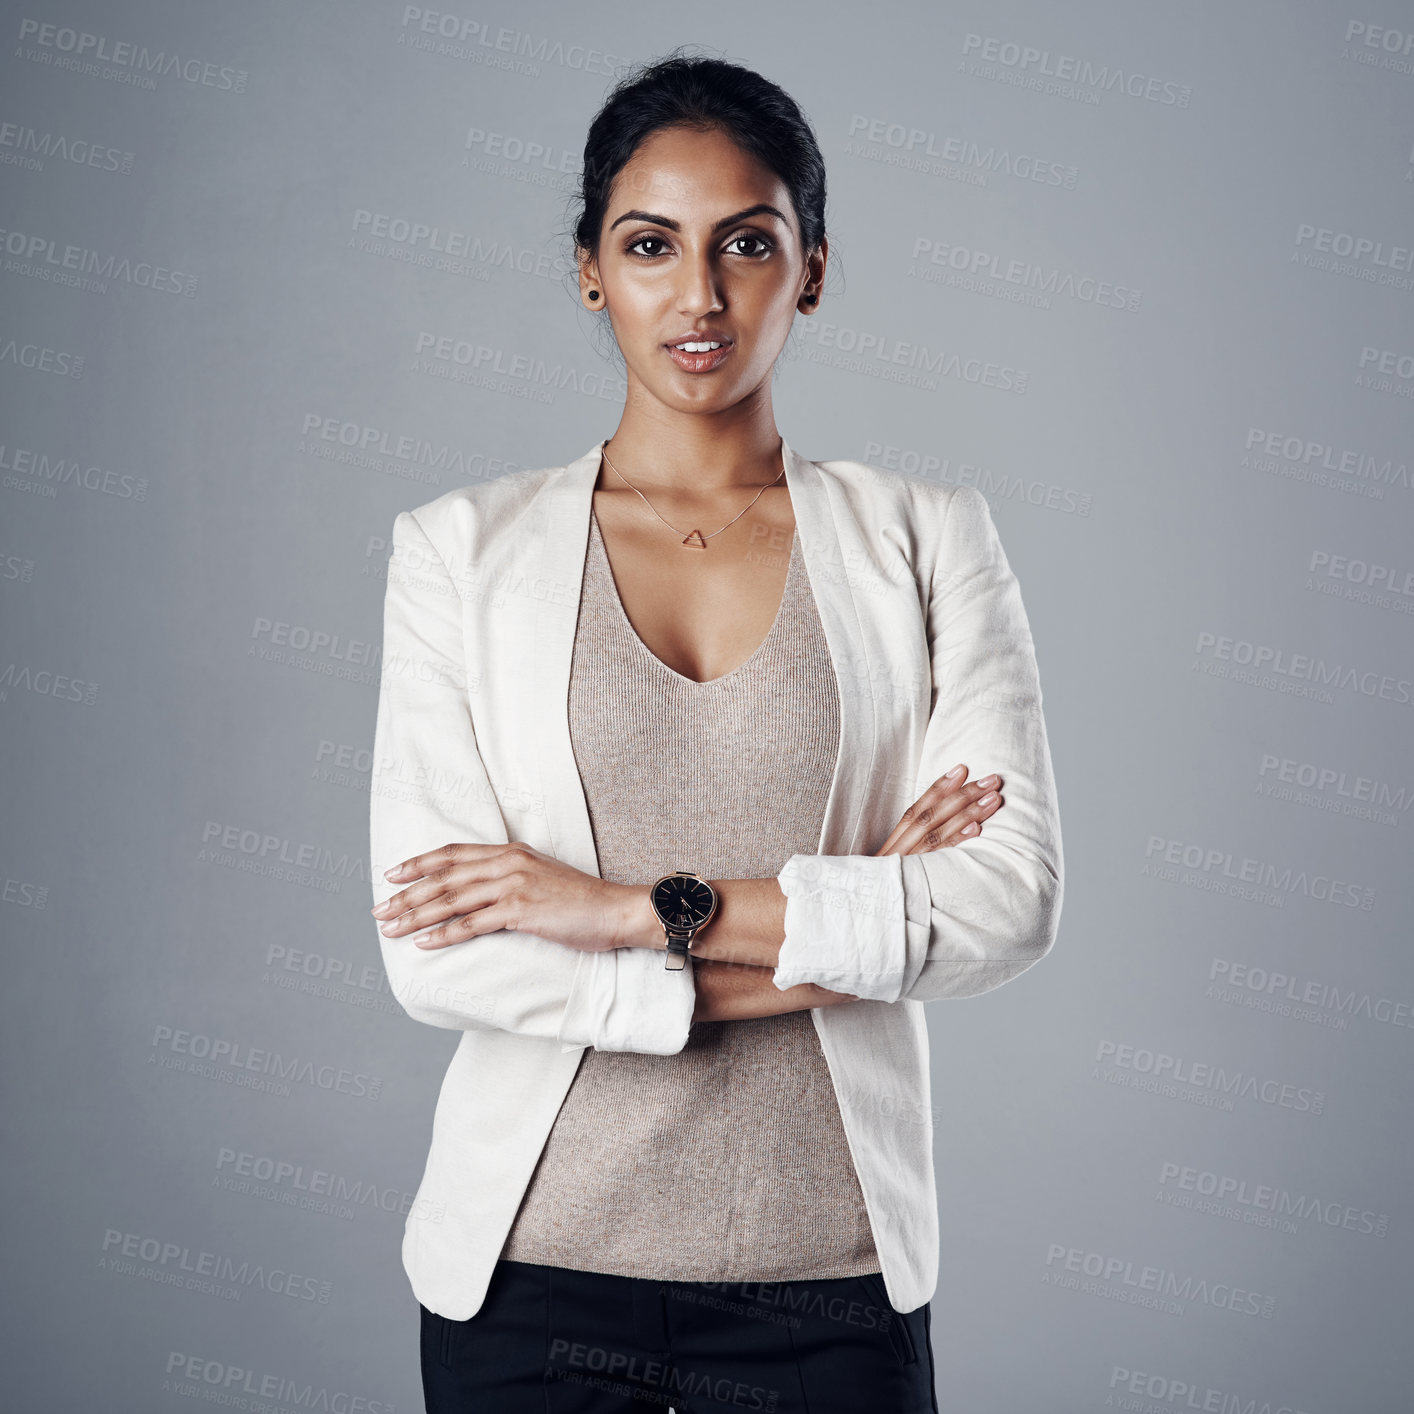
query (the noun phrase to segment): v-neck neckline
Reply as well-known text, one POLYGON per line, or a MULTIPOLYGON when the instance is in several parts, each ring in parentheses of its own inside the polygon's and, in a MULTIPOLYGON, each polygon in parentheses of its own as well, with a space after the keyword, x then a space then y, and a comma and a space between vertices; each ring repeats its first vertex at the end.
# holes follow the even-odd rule
POLYGON ((695 688, 713 687, 741 674, 760 658, 778 635, 784 620, 788 600, 793 588, 798 568, 798 525, 793 528, 787 572, 779 603, 769 629, 754 651, 737 666, 725 673, 710 679, 698 680, 681 673, 666 663, 648 647, 634 627, 622 602, 605 542, 591 501, 591 540, 597 541, 603 567, 607 574, 609 591, 608 597, 613 601, 620 623, 642 654, 662 671, 677 681, 695 688))

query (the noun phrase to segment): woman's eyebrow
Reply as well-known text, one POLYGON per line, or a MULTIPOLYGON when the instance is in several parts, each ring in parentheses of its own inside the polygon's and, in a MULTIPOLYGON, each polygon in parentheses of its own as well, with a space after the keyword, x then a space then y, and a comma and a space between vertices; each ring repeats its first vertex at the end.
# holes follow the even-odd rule
MULTIPOLYGON (((711 229, 715 232, 756 214, 771 214, 786 223, 786 218, 780 210, 767 203, 759 203, 715 222, 711 229)), ((623 213, 611 223, 609 229, 613 229, 623 222, 636 220, 660 225, 676 232, 681 230, 680 223, 668 217, 636 209, 623 213)))

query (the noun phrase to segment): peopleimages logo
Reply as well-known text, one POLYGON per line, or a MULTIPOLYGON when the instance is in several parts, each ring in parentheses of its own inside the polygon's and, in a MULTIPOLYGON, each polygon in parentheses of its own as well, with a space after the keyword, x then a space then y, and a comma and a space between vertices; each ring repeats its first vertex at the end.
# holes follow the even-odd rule
POLYGON ((46 161, 51 158, 63 163, 126 175, 132 173, 135 157, 132 151, 112 147, 103 143, 46 129, 42 132, 32 127, 12 122, 0 122, 0 162, 38 171, 44 170, 46 161))
POLYGON ((1029 380, 1028 371, 949 349, 936 349, 896 337, 884 331, 862 330, 822 320, 806 319, 801 327, 801 340, 810 346, 805 356, 811 361, 933 391, 940 386, 938 379, 949 379, 1025 394, 1029 380))
POLYGON ((1247 1224, 1265 1227, 1281 1227, 1283 1231, 1296 1232, 1296 1221, 1309 1220, 1322 1226, 1380 1237, 1388 1235, 1389 1215, 1348 1205, 1317 1193, 1294 1193, 1283 1187, 1165 1160, 1161 1165, 1158 1183, 1160 1190, 1174 1190, 1165 1197, 1180 1195, 1193 1200, 1209 1200, 1210 1206, 1203 1210, 1219 1216, 1237 1218, 1247 1224))
POLYGON ((248 1047, 238 1042, 158 1024, 154 1029, 149 1064, 243 1084, 250 1088, 272 1088, 289 1095, 288 1082, 310 1085, 314 1088, 372 1100, 381 1098, 381 1078, 340 1067, 284 1055, 267 1049, 248 1047))
POLYGON ((136 1275, 165 1284, 238 1299, 243 1289, 253 1288, 297 1300, 329 1304, 332 1284, 276 1266, 272 1267, 143 1235, 107 1229, 103 1237, 99 1268, 121 1275, 136 1275))
POLYGON ((1284 785, 1319 794, 1352 807, 1358 806, 1404 814, 1414 805, 1414 791, 1408 786, 1354 773, 1348 767, 1301 761, 1265 752, 1261 757, 1258 776, 1261 783, 1284 785))
POLYGON ((36 668, 11 661, 0 668, 0 703, 8 701, 11 690, 94 706, 100 685, 46 668, 36 668))
POLYGON ((1142 1371, 1116 1365, 1112 1369, 1108 1384, 1110 1392, 1105 1405, 1120 1409, 1155 1414, 1155 1402, 1162 1402, 1182 1411, 1203 1411, 1207 1414, 1309 1414, 1305 1409, 1281 1401, 1239 1394, 1231 1390, 1169 1375, 1142 1371))
POLYGON ((1345 1029, 1346 1020, 1351 1017, 1406 1029, 1414 1029, 1414 998, 1379 995, 1360 990, 1348 990, 1324 979, 1236 962, 1229 959, 1213 958, 1208 972, 1210 985, 1204 995, 1226 1001, 1240 995, 1252 1008, 1274 1009, 1302 1020, 1316 1020, 1315 1009, 1319 1009, 1322 1019, 1334 1029, 1345 1029))
POLYGON ((998 173, 1022 180, 1072 190, 1078 182, 1077 168, 1029 153, 893 121, 856 113, 849 120, 845 154, 882 162, 886 165, 936 175, 965 174, 974 185, 985 185, 989 174, 998 173))
POLYGON ((358 1209, 373 1209, 403 1217, 415 1214, 421 1220, 440 1224, 445 1216, 445 1203, 418 1198, 418 1194, 362 1178, 357 1179, 297 1162, 222 1146, 217 1152, 213 1185, 232 1193, 267 1199, 278 1203, 341 1218, 352 1218, 358 1209))
POLYGON ((1231 1283, 1180 1273, 1157 1266, 1136 1263, 1130 1258, 1051 1243, 1047 1247, 1044 1283, 1181 1315, 1187 1301, 1268 1320, 1275 1315, 1276 1299, 1273 1295, 1248 1290, 1231 1283))
POLYGON ((1152 834, 1146 843, 1143 876, 1176 882, 1179 867, 1187 872, 1181 881, 1238 897, 1249 896, 1248 891, 1264 891, 1280 902, 1290 896, 1368 912, 1374 909, 1375 889, 1315 871, 1234 853, 1228 850, 1152 834))
POLYGON ((1152 1081, 1165 1088, 1164 1093, 1177 1094, 1177 1086, 1185 1086, 1230 1109, 1232 1097, 1253 1099, 1272 1106, 1315 1115, 1324 1114, 1324 1092, 1212 1063, 1108 1040, 1100 1040, 1094 1058, 1096 1066, 1105 1065, 1109 1070, 1095 1072, 1100 1078, 1136 1076, 1152 1081))
POLYGON ((161 1390, 247 1411, 285 1409, 324 1411, 328 1414, 395 1414, 394 1404, 322 1386, 312 1381, 259 1373, 244 1367, 190 1353, 171 1351, 167 1357, 161 1390))
POLYGON ((632 62, 628 57, 484 21, 453 12, 408 5, 403 8, 398 43, 416 51, 436 54, 538 77, 544 64, 589 74, 612 77, 632 62))
POLYGON ((25 481, 49 489, 60 486, 114 496, 119 499, 147 500, 148 480, 96 465, 86 465, 74 458, 42 448, 0 442, 0 471, 8 474, 3 478, 5 486, 22 486, 25 481))
POLYGON ((245 93, 248 79, 248 71, 130 42, 26 17, 19 20, 19 38, 22 45, 33 44, 36 50, 21 55, 57 66, 112 78, 103 68, 129 71, 128 78, 145 80, 144 87, 153 88, 152 76, 174 76, 192 85, 245 93))
POLYGON ((1323 549, 1312 549, 1307 564, 1308 584, 1323 579, 1336 582, 1336 587, 1363 601, 1394 607, 1400 612, 1414 612, 1414 568, 1404 564, 1389 565, 1323 549))
POLYGON ((1388 672, 1361 668, 1351 664, 1329 663, 1324 658, 1201 629, 1195 642, 1195 668, 1202 665, 1220 669, 1207 675, 1251 682, 1300 697, 1326 693, 1317 700, 1330 701, 1330 688, 1410 706, 1414 704, 1414 679, 1397 677, 1388 672))
POLYGON ((1048 80, 1061 85, 1070 84, 1139 99, 1167 106, 1188 107, 1192 96, 1192 86, 1128 70, 1119 65, 1097 62, 1086 57, 1057 53, 1031 45, 970 32, 963 39, 962 52, 965 60, 979 60, 1007 71, 1048 80))
POLYGON ((635 1393, 646 1393, 644 1386, 658 1386, 665 1392, 646 1397, 666 1402, 672 1394, 689 1394, 710 1401, 717 1407, 727 1404, 771 1414, 777 1409, 780 1397, 779 1390, 725 1377, 696 1372, 682 1365, 645 1357, 641 1353, 558 1338, 551 1340, 546 1378, 576 1382, 628 1397, 635 1393))
POLYGON ((1397 245, 1370 234, 1319 226, 1299 221, 1296 230, 1294 253, 1301 252, 1305 264, 1330 268, 1357 276, 1366 281, 1402 289, 1414 288, 1414 281, 1407 277, 1414 269, 1414 246, 1397 245))
POLYGON ((1136 311, 1142 302, 1143 292, 1093 275, 1049 265, 1021 256, 1011 256, 919 235, 911 244, 909 274, 927 281, 951 283, 954 287, 988 292, 1005 291, 1009 299, 1031 294, 1035 307, 1049 308, 1055 296, 1109 308, 1136 311))
POLYGON ((191 297, 195 295, 198 277, 143 259, 61 242, 46 234, 0 228, 0 251, 5 255, 4 270, 59 284, 77 285, 105 293, 109 281, 140 287, 155 292, 191 297))
POLYGON ((272 871, 278 866, 294 875, 314 876, 321 875, 338 882, 353 881, 364 883, 369 879, 362 854, 334 850, 312 842, 302 842, 275 833, 233 823, 209 820, 203 823, 200 834, 202 850, 198 857, 201 862, 210 862, 214 851, 226 851, 269 867, 272 871))
POLYGON ((1409 462, 1358 448, 1340 447, 1319 438, 1305 437, 1280 430, 1249 426, 1245 435, 1243 466, 1255 454, 1298 471, 1301 477, 1323 485, 1328 480, 1333 484, 1354 481, 1367 482, 1381 490, 1388 485, 1408 492, 1412 485, 1409 462))

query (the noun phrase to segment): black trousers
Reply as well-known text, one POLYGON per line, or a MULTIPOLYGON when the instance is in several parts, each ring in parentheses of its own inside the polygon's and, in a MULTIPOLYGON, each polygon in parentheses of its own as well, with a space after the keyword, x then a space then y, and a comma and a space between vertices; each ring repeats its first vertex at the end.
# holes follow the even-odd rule
POLYGON ((495 1267, 483 1307, 467 1321, 450 1320, 421 1307, 421 1364, 427 1414, 643 1414, 722 1414, 756 1410, 771 1414, 938 1414, 929 1304, 903 1315, 891 1309, 880 1275, 770 1283, 657 1281, 500 1259, 495 1267))

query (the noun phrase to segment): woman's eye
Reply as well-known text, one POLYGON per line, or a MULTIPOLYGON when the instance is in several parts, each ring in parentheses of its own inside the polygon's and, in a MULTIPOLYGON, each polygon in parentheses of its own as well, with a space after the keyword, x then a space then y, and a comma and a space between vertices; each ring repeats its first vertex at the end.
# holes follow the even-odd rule
MULTIPOLYGON (((755 248, 744 250, 738 250, 733 253, 753 258, 759 258, 769 253, 774 247, 773 243, 758 235, 752 234, 744 234, 733 238, 728 243, 728 248, 735 247, 744 242, 755 248)), ((652 235, 646 235, 635 240, 626 247, 627 252, 640 258, 651 259, 659 255, 666 246, 665 239, 652 235), (654 249, 642 249, 645 247, 658 247, 654 249)))
POLYGON ((758 257, 767 253, 773 248, 770 242, 757 235, 751 234, 744 234, 732 239, 729 245, 736 245, 741 242, 754 243, 759 249, 737 253, 758 257))

